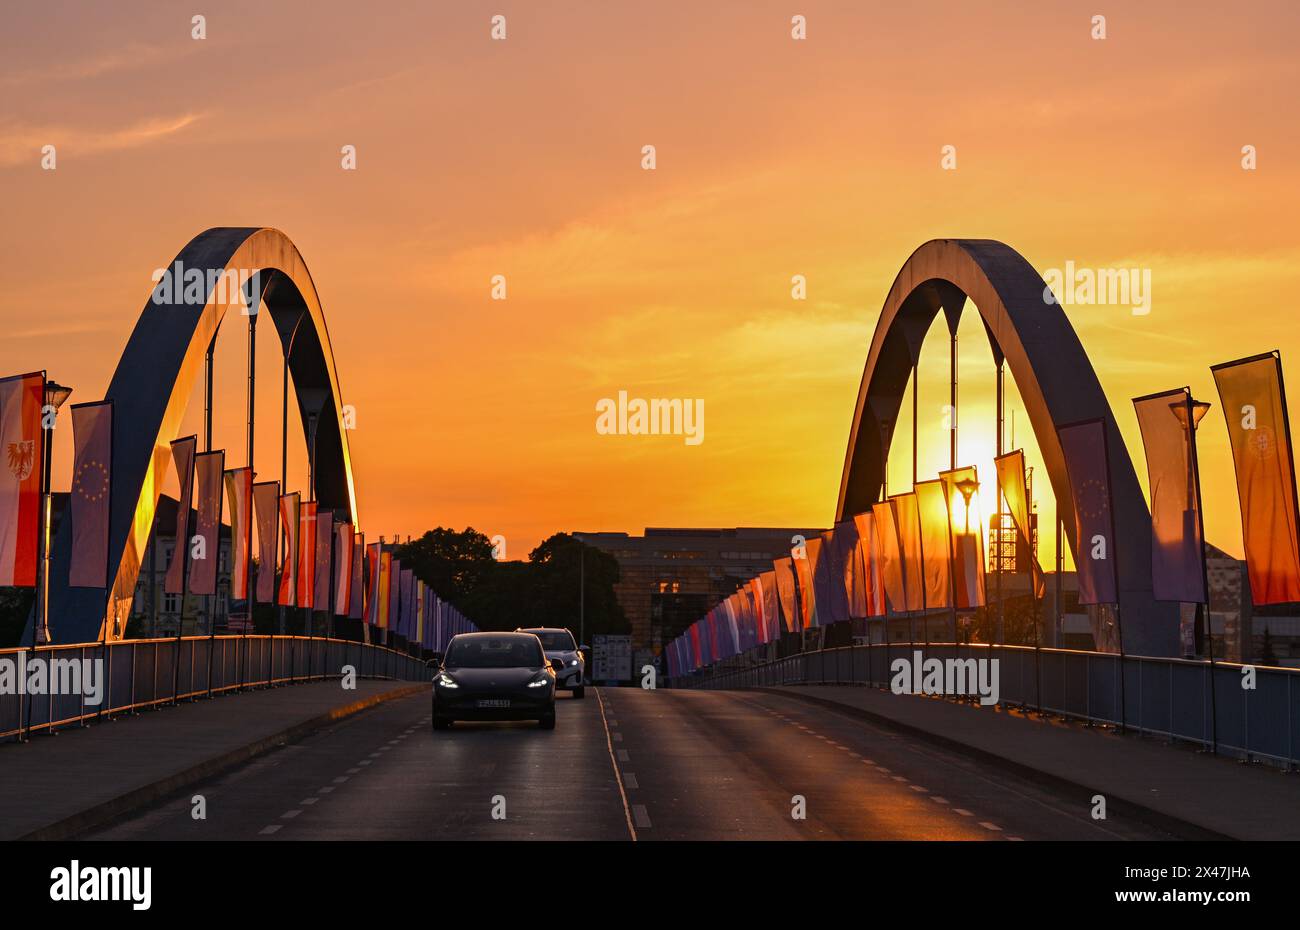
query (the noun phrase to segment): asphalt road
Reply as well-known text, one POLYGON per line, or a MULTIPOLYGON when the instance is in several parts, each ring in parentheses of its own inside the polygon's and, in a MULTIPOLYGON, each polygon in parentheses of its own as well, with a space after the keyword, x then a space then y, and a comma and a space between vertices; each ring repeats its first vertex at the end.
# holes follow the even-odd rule
POLYGON ((1087 797, 1066 797, 994 767, 791 697, 760 693, 628 690, 591 688, 582 702, 561 694, 556 731, 541 731, 532 723, 457 724, 450 732, 431 732, 427 697, 407 698, 357 715, 91 835, 98 839, 386 839, 572 839, 617 840, 814 839, 902 840, 1166 839, 1167 835, 1142 824, 1092 820, 1087 797), (201 794, 205 818, 193 817, 201 794))

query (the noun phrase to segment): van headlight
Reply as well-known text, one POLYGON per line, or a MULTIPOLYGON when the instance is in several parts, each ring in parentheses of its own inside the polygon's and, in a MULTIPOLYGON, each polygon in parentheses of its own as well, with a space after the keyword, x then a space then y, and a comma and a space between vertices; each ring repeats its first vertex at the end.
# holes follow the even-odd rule
POLYGON ((440 672, 435 680, 436 684, 446 688, 458 688, 459 686, 457 682, 444 672, 440 672))

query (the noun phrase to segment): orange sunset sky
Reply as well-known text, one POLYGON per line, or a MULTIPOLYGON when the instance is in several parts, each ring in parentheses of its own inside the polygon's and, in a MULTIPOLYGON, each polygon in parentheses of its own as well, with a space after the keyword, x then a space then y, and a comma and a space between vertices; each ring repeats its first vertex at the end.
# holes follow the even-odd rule
MULTIPOLYGON (((1208 365, 1279 347, 1289 372, 1300 370, 1298 287, 1300 4, 1281 2, 1006 3, 690 2, 203 3, 8 4, 0 37, 1 373, 46 369, 84 401, 101 398, 159 267, 210 225, 279 226, 301 249, 323 300, 344 395, 359 419, 350 437, 363 527, 369 535, 417 534, 439 523, 504 534, 513 559, 556 530, 641 530, 644 526, 827 525, 832 519, 853 407, 874 322, 896 271, 918 244, 935 237, 997 238, 1019 250, 1039 270, 1075 265, 1151 269, 1152 313, 1134 317, 1126 307, 1068 306, 1146 483, 1131 397, 1185 384, 1216 405, 1201 430, 1208 540, 1240 554, 1240 529, 1226 433, 1208 365), (595 402, 618 394, 705 399, 705 438, 600 436, 595 402), (507 16, 508 40, 490 40, 490 16, 507 16), (357 146, 358 171, 340 170, 340 148, 357 146), (808 40, 791 40, 792 14, 807 16, 808 40), (793 274, 808 277, 808 300, 790 299, 793 274), (1241 170, 1241 146, 1257 146, 1258 170, 1241 170), (507 276, 508 300, 489 299, 494 274, 507 276), (641 146, 657 146, 658 169, 641 170, 641 146), (57 146, 57 170, 41 170, 41 146, 57 146), (1092 14, 1107 15, 1107 39, 1091 39, 1092 14), (191 39, 193 13, 207 16, 207 39, 191 39), (957 170, 940 169, 943 145, 957 147, 957 170)), ((962 328, 961 456, 991 476, 993 363, 971 312, 962 328)), ((224 330, 218 347, 216 445, 244 462, 244 320, 224 330)), ((947 345, 936 331, 922 360, 921 478, 946 464, 947 345)), ((259 477, 279 478, 280 369, 269 325, 259 331, 259 477)), ((65 427, 56 438, 55 489, 67 489, 72 437, 65 427)), ((910 479, 910 435, 896 447, 891 489, 910 479)), ((305 484, 300 437, 291 456, 290 487, 305 484)), ((1036 456, 1023 413, 1015 437, 1036 456)), ((1035 494, 1049 518, 1054 505, 1044 481, 1035 494)), ((196 392, 189 425, 198 430, 202 396, 196 392)))

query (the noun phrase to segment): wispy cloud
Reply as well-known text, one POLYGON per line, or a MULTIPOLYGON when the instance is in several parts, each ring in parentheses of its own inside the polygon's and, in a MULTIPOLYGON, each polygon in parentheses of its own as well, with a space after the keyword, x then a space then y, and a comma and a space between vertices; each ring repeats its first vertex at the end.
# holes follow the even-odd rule
POLYGON ((149 118, 120 129, 106 130, 64 126, 38 126, 15 124, 0 125, 0 166, 11 166, 26 163, 35 164, 39 162, 42 146, 55 145, 60 155, 77 157, 83 155, 140 147, 172 136, 184 130, 202 118, 203 114, 187 113, 178 116, 149 118))
POLYGON ((155 45, 136 42, 114 48, 107 49, 82 59, 57 60, 0 77, 0 86, 12 87, 63 81, 73 81, 104 77, 116 73, 144 69, 170 62, 194 53, 201 43, 180 44, 173 42, 155 45))

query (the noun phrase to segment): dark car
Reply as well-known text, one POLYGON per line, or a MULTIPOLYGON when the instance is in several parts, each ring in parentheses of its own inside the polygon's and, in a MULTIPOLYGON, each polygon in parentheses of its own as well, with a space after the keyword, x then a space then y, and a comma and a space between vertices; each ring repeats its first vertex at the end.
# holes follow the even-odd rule
POLYGON ((585 661, 583 652, 587 647, 578 645, 568 628, 520 628, 517 632, 534 634, 540 639, 547 658, 556 672, 556 687, 563 690, 571 690, 574 698, 583 699, 585 692, 585 661))
POLYGON ((537 637, 527 633, 477 633, 458 634, 451 639, 434 677, 432 709, 433 730, 446 730, 457 720, 537 720, 542 729, 555 729, 555 674, 537 637))

